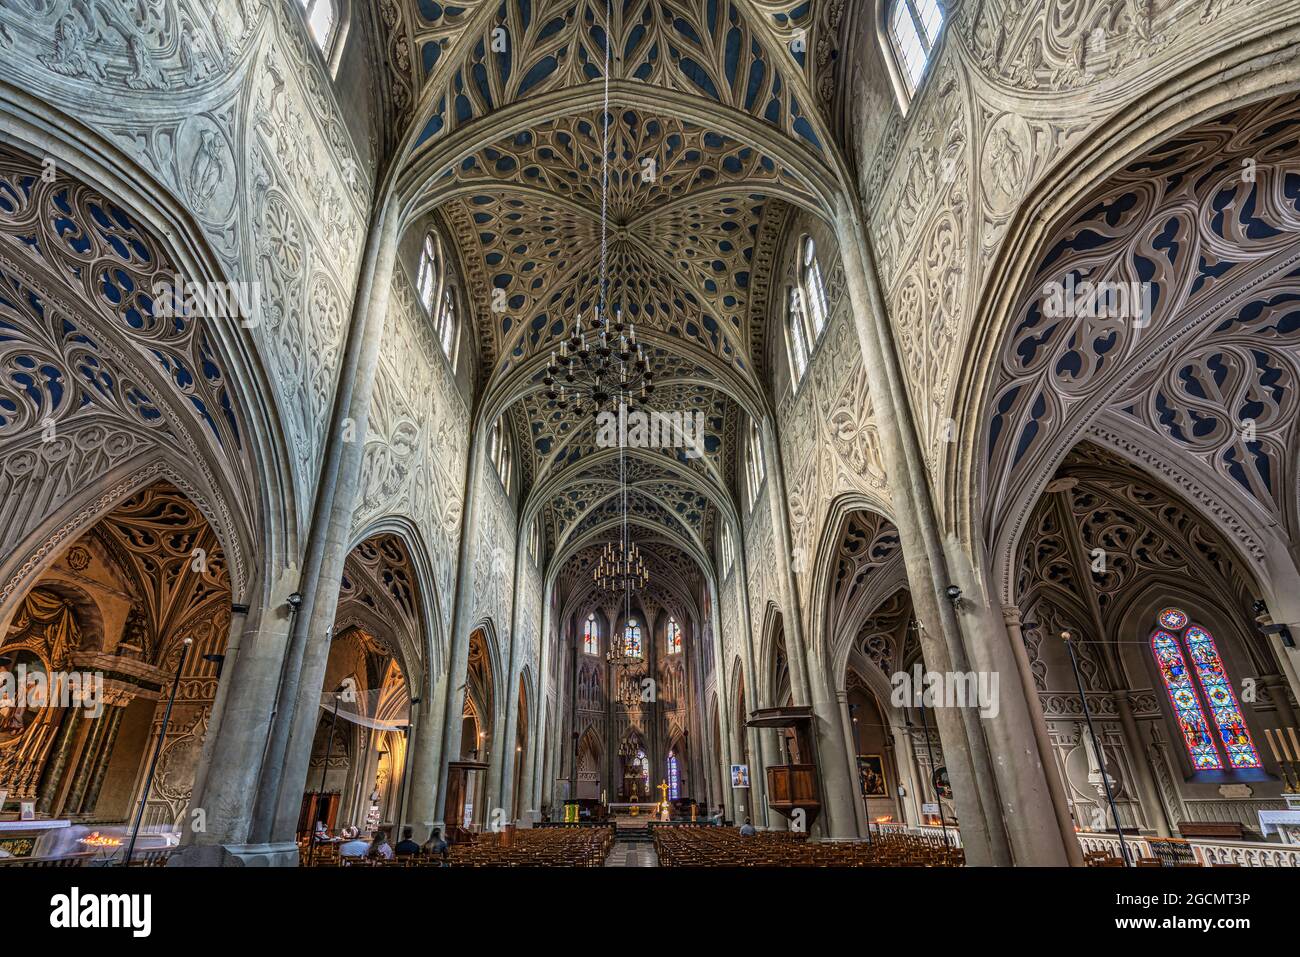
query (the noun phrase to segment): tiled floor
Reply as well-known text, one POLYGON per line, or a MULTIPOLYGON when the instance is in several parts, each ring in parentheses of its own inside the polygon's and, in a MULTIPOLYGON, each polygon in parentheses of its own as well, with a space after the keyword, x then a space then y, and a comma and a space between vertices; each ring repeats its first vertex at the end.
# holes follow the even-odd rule
POLYGON ((620 842, 615 844, 606 862, 605 867, 657 867, 658 863, 653 844, 646 842, 620 842))

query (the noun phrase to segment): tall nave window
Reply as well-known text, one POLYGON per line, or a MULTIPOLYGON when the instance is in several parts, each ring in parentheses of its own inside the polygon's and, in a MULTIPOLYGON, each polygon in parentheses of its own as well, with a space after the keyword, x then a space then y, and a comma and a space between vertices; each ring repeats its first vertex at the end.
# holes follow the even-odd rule
POLYGON ((425 311, 434 321, 435 330, 441 347, 454 372, 456 365, 459 336, 454 292, 443 270, 438 241, 433 233, 426 233, 422 246, 416 282, 417 295, 425 311))
POLYGON ((417 276, 417 294, 427 314, 432 315, 437 283, 439 276, 437 242, 433 234, 428 232, 425 236, 422 248, 417 276))
POLYGON ((899 63, 907 85, 909 95, 915 92, 924 74, 944 21, 944 14, 937 0, 893 0, 888 19, 889 35, 895 57, 899 63))
POLYGON ((321 51, 328 54, 335 30, 337 17, 333 0, 299 0, 303 8, 312 37, 321 51))
POLYGON ((680 625, 676 622, 674 618, 670 618, 667 625, 666 635, 667 643, 667 652, 670 654, 679 654, 682 650, 682 638, 680 625))
POLYGON ((1196 771, 1224 769, 1223 754, 1230 769, 1260 768, 1261 764, 1214 639, 1208 630, 1191 622, 1184 612, 1176 608, 1167 608, 1158 614, 1158 626, 1151 636, 1152 650, 1193 767, 1196 771), (1207 708, 1218 734, 1217 743, 1205 716, 1207 708))
POLYGON ((800 274, 803 300, 806 304, 805 317, 809 325, 809 343, 815 343, 824 331, 828 315, 828 305, 822 275, 817 257, 815 242, 811 236, 805 236, 802 245, 802 260, 800 274))
POLYGON ((491 428, 489 436, 488 454, 495 468, 503 486, 508 489, 511 475, 511 456, 509 444, 502 428, 502 420, 499 416, 491 428))
POLYGON ((787 337, 787 345, 792 383, 796 389, 802 381, 808 365, 809 353, 801 290, 797 287, 791 287, 788 294, 786 323, 787 337))
POLYGON ((674 800, 679 799, 680 795, 680 777, 679 764, 674 752, 670 751, 668 755, 667 763, 668 769, 667 779, 668 791, 668 798, 674 800))
POLYGON ((448 286, 443 291, 436 327, 437 334, 443 351, 454 371, 456 367, 458 335, 458 325, 453 290, 448 286))
POLYGON ((747 507, 752 510, 765 476, 758 426, 751 418, 748 425, 748 432, 745 453, 745 471, 747 507))
POLYGON ((593 612, 588 617, 584 625, 583 640, 583 651, 585 654, 594 655, 598 654, 598 636, 596 620, 593 612))
POLYGON ((722 524, 720 534, 720 547, 722 567, 722 572, 724 577, 730 574, 734 559, 734 549, 733 542, 729 526, 722 524))

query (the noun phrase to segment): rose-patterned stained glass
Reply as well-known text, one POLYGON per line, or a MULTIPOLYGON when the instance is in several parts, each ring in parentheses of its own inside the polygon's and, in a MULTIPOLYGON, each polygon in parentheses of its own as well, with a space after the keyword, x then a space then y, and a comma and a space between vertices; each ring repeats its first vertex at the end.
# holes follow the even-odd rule
POLYGON ((1186 629, 1183 638, 1221 738, 1231 769, 1260 768, 1261 763, 1237 700, 1228 680, 1225 668, 1212 635, 1200 626, 1192 625, 1186 629))
POLYGON ((1159 624, 1164 628, 1171 631, 1176 631, 1181 629, 1188 623, 1188 616, 1178 608, 1167 608, 1159 613, 1158 618, 1159 624))
POLYGON ((1195 770, 1222 770, 1222 764, 1203 712, 1196 696, 1194 686, 1181 649, 1175 636, 1166 630, 1157 630, 1151 637, 1153 652, 1195 770))

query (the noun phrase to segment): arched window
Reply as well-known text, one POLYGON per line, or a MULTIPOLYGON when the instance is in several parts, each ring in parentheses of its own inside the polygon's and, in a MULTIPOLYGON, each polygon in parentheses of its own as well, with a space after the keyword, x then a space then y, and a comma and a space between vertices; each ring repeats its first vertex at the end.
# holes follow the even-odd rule
POLYGON ((540 521, 535 519, 530 528, 528 546, 530 558, 535 562, 537 562, 541 547, 541 528, 540 521))
POLYGON ((1158 615, 1158 627, 1151 636, 1153 653, 1194 768, 1198 770, 1220 770, 1224 767, 1222 756, 1226 754, 1228 766, 1234 770, 1262 767, 1214 640, 1209 631, 1190 622, 1188 616, 1178 608, 1167 608, 1158 615), (1207 709, 1219 734, 1217 744, 1205 716, 1207 709))
POLYGON ((815 243, 811 236, 805 236, 803 240, 800 275, 803 301, 806 305, 805 318, 809 326, 809 343, 815 343, 825 329, 828 316, 828 305, 822 275, 816 253, 815 243))
POLYGON ((509 488, 511 469, 511 457, 509 443, 503 433, 502 420, 500 416, 494 423, 490 431, 488 451, 490 459, 494 465, 503 486, 509 488))
POLYGON ((437 242, 433 234, 425 234, 417 275, 417 291, 418 297, 426 312, 432 316, 437 284, 439 277, 437 242))
POLYGON ((454 371, 456 366, 458 339, 458 319, 456 314, 454 294, 450 287, 444 289, 436 327, 439 340, 444 352, 454 371))
POLYGON ((674 800, 680 798, 680 782, 678 761, 673 751, 670 751, 667 758, 667 774, 668 798, 674 800))
POLYGON ((322 52, 328 55, 333 41, 338 18, 335 9, 334 0, 299 0, 303 8, 309 29, 315 43, 322 52))
POLYGON ((902 72, 908 95, 914 93, 923 77, 944 21, 944 14, 937 0, 893 0, 889 13, 887 25, 892 52, 902 72))
POLYGON ((731 571, 734 559, 734 548, 729 526, 722 524, 720 534, 720 546, 722 566, 722 572, 724 576, 729 575, 731 571))
POLYGON ((755 421, 751 418, 748 424, 748 431, 745 452, 745 466, 747 507, 752 509, 756 501, 759 490, 765 477, 765 470, 762 458, 762 452, 758 427, 755 421))
POLYGON ((642 655, 642 636, 641 627, 637 619, 629 618, 625 625, 623 638, 624 652, 628 657, 640 659, 642 655))
POLYGON ((682 642, 681 629, 675 619, 670 618, 667 625, 666 636, 667 652, 670 654, 679 654, 682 650, 682 642))
POLYGON ((642 781, 641 792, 647 794, 649 793, 649 763, 644 751, 639 749, 633 764, 638 768, 642 781))
POLYGON ((797 286, 789 289, 786 321, 787 337, 787 345, 792 382, 795 389, 801 383, 807 368, 809 355, 801 290, 797 286))
POLYGON ((594 613, 589 615, 584 625, 583 640, 583 650, 585 654, 594 655, 598 654, 599 650, 598 645, 599 641, 596 621, 594 613))

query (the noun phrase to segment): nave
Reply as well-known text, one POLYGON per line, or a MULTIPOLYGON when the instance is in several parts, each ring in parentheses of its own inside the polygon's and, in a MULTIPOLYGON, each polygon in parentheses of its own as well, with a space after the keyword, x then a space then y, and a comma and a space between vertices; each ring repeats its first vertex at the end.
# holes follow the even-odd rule
POLYGON ((1300 56, 1300 3, 1214 0, 465 0, 14 0, 0 5, 0 868, 509 868, 1268 868, 1300 865, 1300 56))

